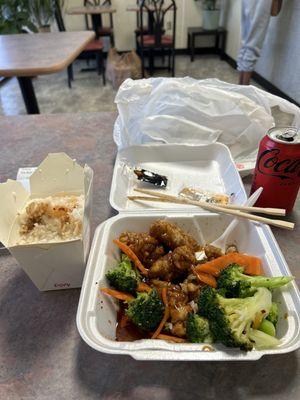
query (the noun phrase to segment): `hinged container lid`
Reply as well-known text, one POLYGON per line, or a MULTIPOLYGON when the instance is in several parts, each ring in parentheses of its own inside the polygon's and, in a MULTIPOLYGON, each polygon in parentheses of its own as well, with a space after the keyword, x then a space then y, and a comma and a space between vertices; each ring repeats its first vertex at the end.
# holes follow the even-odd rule
POLYGON ((119 152, 116 159, 113 176, 110 195, 110 205, 119 212, 139 212, 144 211, 151 212, 160 210, 177 211, 190 211, 194 213, 209 213, 195 206, 168 203, 132 201, 127 199, 127 195, 139 195, 133 188, 141 188, 154 190, 162 193, 176 195, 185 187, 189 187, 223 194, 232 195, 232 204, 243 204, 247 199, 244 187, 229 150, 226 146, 220 143, 214 143, 209 145, 201 146, 174 144, 158 144, 131 146, 119 152), (139 181, 133 171, 134 168, 145 169, 168 177, 168 183, 165 189, 139 181))

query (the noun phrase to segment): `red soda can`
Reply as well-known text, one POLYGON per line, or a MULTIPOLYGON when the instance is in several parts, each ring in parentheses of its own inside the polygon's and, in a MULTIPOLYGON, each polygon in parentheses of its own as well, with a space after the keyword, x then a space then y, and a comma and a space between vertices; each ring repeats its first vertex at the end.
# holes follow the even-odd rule
POLYGON ((285 209, 287 213, 292 211, 300 185, 300 133, 298 129, 294 127, 276 127, 270 129, 265 137, 261 140, 258 153, 251 190, 251 194, 260 187, 263 187, 263 191, 255 205, 261 207, 268 207, 281 208, 285 209))

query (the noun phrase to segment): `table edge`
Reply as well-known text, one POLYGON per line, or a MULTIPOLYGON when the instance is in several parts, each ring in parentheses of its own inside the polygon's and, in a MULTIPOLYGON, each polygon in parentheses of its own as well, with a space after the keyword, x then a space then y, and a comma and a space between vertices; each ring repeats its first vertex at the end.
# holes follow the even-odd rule
POLYGON ((66 10, 66 12, 67 15, 90 15, 95 14, 93 15, 102 14, 110 14, 115 13, 118 11, 114 8, 108 9, 107 10, 103 9, 104 10, 98 10, 98 12, 94 9, 95 12, 94 13, 92 8, 89 10, 84 11, 83 8, 79 7, 72 7, 66 10), (82 10, 80 11, 75 11, 77 10, 82 10))
POLYGON ((7 77, 29 77, 39 75, 45 75, 54 73, 59 72, 63 70, 71 64, 84 49, 89 42, 95 38, 95 32, 91 31, 90 30, 90 34, 82 44, 69 57, 58 63, 51 65, 47 67, 40 67, 32 68, 27 70, 21 69, 15 68, 17 69, 10 69, 8 70, 4 69, 0 69, 0 76, 7 77))

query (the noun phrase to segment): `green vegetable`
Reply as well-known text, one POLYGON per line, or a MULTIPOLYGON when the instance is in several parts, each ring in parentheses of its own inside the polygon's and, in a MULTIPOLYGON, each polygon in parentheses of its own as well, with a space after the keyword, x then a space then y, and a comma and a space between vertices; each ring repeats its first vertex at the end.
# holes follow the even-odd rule
POLYGON ((254 276, 250 276, 243 273, 244 269, 237 264, 231 264, 221 272, 217 282, 218 288, 225 289, 226 297, 247 297, 251 296, 255 293, 256 289, 260 287, 264 287, 269 289, 273 289, 285 285, 291 281, 294 277, 276 277, 254 276))
POLYGON ((259 350, 270 348, 273 348, 279 345, 280 341, 274 337, 271 336, 259 330, 251 329, 250 327, 249 333, 248 335, 250 340, 253 342, 256 349, 259 350))
POLYGON ((163 317, 164 313, 164 307, 163 303, 155 289, 154 289, 149 293, 138 293, 137 298, 133 300, 128 303, 128 308, 126 311, 127 316, 130 318, 135 325, 144 330, 149 331, 155 330, 161 321, 163 317))
POLYGON ((266 319, 270 321, 276 327, 278 320, 279 316, 278 307, 277 303, 273 302, 269 313, 266 319))
POLYGON ((268 335, 275 337, 276 333, 275 326, 274 327, 273 323, 266 319, 264 319, 261 323, 258 329, 259 330, 263 332, 268 335))
POLYGON ((126 255, 122 255, 122 259, 118 266, 112 270, 111 270, 106 273, 106 277, 111 285, 122 292, 135 293, 137 287, 140 281, 140 275, 138 271, 132 267, 132 265, 129 259, 126 255))
POLYGON ((190 313, 188 316, 186 326, 186 332, 187 338, 190 342, 195 343, 213 343, 213 337, 210 330, 209 323, 207 319, 196 314, 190 313))
POLYGON ((253 346, 257 347, 273 347, 279 342, 270 336, 265 334, 261 331, 257 334, 256 330, 250 328, 259 313, 268 314, 271 308, 272 302, 272 297, 271 292, 267 289, 262 287, 257 289, 256 293, 253 296, 245 298, 224 298, 217 290, 210 287, 206 287, 201 290, 198 302, 199 314, 209 319, 210 328, 214 337, 225 345, 231 347, 238 347, 243 350, 252 350, 253 346))

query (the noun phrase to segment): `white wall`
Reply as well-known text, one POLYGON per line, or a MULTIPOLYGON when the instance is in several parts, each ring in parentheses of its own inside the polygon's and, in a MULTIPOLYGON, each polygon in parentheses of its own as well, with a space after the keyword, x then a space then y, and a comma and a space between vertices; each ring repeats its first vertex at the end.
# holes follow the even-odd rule
MULTIPOLYGON (((80 15, 64 15, 64 19, 66 27, 66 29, 72 31, 81 30, 85 30, 85 26, 84 17, 80 15)), ((82 6, 83 2, 83 0, 68 0, 65 2, 66 6, 65 4, 66 9, 70 7, 77 7, 82 6)))
POLYGON ((237 55, 240 47, 241 23, 241 0, 226 0, 224 4, 226 8, 225 25, 227 29, 227 34, 226 53, 235 60, 237 59, 237 55))
POLYGON ((256 66, 255 70, 261 75, 293 99, 300 103, 300 17, 300 0, 283 1, 283 6, 280 14, 276 17, 272 17, 270 23, 260 58, 256 66))

